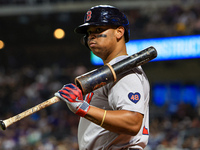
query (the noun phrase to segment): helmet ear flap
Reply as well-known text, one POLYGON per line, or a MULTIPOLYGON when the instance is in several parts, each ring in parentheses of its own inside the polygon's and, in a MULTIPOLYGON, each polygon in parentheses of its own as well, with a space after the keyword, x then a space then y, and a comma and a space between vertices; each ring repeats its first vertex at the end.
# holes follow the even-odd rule
POLYGON ((83 36, 81 40, 81 43, 87 47, 88 49, 89 47, 87 43, 88 39, 88 35, 87 34, 83 36))

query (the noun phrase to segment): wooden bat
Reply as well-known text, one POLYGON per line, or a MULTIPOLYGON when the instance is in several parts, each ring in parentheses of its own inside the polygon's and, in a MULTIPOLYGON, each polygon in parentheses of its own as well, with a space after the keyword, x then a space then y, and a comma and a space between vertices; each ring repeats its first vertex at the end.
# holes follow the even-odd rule
MULTIPOLYGON (((82 75, 75 78, 75 83, 81 90, 83 94, 84 95, 93 91, 109 83, 114 82, 121 76, 128 71, 129 71, 135 67, 142 65, 157 57, 157 52, 155 48, 151 46, 137 53, 126 58, 111 66, 111 65, 107 64, 99 68, 82 75)), ((0 120, 0 126, 2 130, 6 130, 7 127, 20 120, 42 109, 60 101, 61 100, 57 97, 53 97, 49 99, 17 115, 12 117, 5 120, 0 120)))

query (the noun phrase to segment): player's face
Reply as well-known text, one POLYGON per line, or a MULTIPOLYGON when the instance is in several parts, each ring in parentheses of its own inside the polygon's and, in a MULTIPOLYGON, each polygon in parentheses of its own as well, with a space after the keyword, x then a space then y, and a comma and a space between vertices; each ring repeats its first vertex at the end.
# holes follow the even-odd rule
POLYGON ((109 26, 92 26, 88 28, 87 32, 88 36, 88 40, 87 42, 89 47, 95 55, 96 55, 104 60, 106 60, 109 55, 115 50, 117 39, 115 35, 116 30, 117 29, 109 26))

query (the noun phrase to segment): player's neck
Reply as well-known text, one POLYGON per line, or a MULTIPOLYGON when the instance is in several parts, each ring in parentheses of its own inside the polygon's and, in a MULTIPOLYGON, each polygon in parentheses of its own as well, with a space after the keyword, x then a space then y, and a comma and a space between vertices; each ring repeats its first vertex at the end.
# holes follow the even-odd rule
POLYGON ((116 51, 115 51, 108 56, 104 61, 103 59, 104 64, 107 64, 108 63, 113 59, 120 56, 124 55, 128 55, 125 47, 124 49, 123 49, 116 51))

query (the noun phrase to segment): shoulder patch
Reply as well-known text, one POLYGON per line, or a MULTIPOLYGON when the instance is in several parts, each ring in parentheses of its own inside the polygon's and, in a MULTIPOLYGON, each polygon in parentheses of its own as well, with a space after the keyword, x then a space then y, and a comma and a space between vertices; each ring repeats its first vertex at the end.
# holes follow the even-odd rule
POLYGON ((141 97, 140 93, 137 92, 135 93, 130 92, 128 95, 128 98, 133 102, 136 104, 140 99, 141 97))

